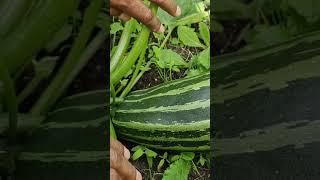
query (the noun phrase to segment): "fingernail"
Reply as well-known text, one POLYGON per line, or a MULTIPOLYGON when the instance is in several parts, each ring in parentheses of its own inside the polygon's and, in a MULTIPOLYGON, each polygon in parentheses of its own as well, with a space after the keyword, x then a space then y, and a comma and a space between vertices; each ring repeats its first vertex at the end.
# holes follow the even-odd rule
POLYGON ((142 180, 142 176, 140 172, 137 170, 136 171, 136 180, 142 180))
POLYGON ((175 16, 180 16, 181 14, 181 9, 178 5, 175 13, 175 16))
POLYGON ((122 20, 126 22, 126 21, 130 20, 130 16, 127 15, 123 13, 121 14, 120 14, 119 18, 122 20))
POLYGON ((164 33, 165 31, 165 27, 162 25, 161 25, 157 32, 160 33, 164 33))
POLYGON ((130 159, 130 151, 126 148, 124 148, 124 155, 126 159, 130 159))

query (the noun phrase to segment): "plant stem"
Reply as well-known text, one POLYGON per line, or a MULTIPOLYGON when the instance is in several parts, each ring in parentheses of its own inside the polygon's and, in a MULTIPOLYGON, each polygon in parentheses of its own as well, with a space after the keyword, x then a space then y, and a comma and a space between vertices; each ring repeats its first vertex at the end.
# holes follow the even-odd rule
POLYGON ((115 102, 116 96, 116 94, 114 86, 111 84, 110 83, 111 95, 113 99, 113 102, 115 102))
POLYGON ((2 5, 0 8, 0 39, 2 39, 18 22, 19 24, 20 19, 26 14, 32 3, 32 1, 11 0, 3 0, 2 5))
POLYGON ((134 88, 133 87, 138 81, 147 70, 151 64, 150 60, 145 66, 143 70, 141 71, 140 72, 136 77, 130 86, 131 86, 130 89, 134 88))
POLYGON ((59 70, 56 76, 37 102, 31 111, 34 114, 42 114, 46 113, 49 109, 57 100, 80 71, 87 63, 88 61, 101 45, 104 41, 106 37, 106 34, 102 29, 98 34, 87 47, 83 53, 81 54, 88 40, 95 25, 100 9, 102 5, 102 0, 93 0, 85 12, 83 24, 80 30, 79 36, 76 39, 74 44, 63 65, 59 70))
POLYGON ((110 137, 114 139, 117 139, 117 137, 113 124, 111 118, 110 121, 110 137))
POLYGON ((140 57, 137 64, 134 72, 131 79, 130 80, 129 84, 126 87, 120 96, 120 98, 123 98, 130 92, 134 85, 133 83, 134 83, 137 76, 140 70, 141 65, 142 65, 145 60, 145 55, 147 46, 147 42, 145 42, 145 44, 143 48, 142 53, 141 52, 140 57))
POLYGON ((14 83, 11 77, 10 78, 10 74, 3 61, 0 61, 0 80, 2 81, 4 89, 4 99, 6 107, 9 113, 9 143, 11 144, 15 144, 16 140, 17 123, 18 119, 18 109, 17 98, 15 92, 14 83))
POLYGON ((161 43, 160 48, 161 49, 162 49, 168 40, 173 31, 175 27, 171 28, 170 28, 163 42, 161 43))
POLYGON ((18 95, 18 104, 21 104, 35 89, 40 82, 41 82, 42 78, 41 76, 35 76, 22 92, 18 95))
MULTIPOLYGON (((145 26, 143 26, 141 31, 134 44, 131 50, 125 60, 127 62, 123 63, 115 69, 111 77, 110 83, 114 84, 114 85, 120 81, 128 72, 132 67, 141 53, 144 42, 148 41, 148 40, 150 33, 150 29, 145 26)), ((152 3, 151 3, 150 7, 153 13, 156 14, 158 6, 152 3)))
POLYGON ((131 36, 132 31, 133 33, 134 27, 134 19, 130 19, 125 25, 123 32, 122 32, 118 46, 114 54, 111 59, 110 64, 110 73, 112 73, 115 69, 119 62, 121 58, 127 50, 128 47, 130 42, 131 36))

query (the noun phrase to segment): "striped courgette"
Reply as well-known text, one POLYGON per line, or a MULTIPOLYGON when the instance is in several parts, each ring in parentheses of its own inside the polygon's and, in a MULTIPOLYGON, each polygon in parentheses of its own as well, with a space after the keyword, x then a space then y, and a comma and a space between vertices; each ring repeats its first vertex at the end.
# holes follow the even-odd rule
MULTIPOLYGON (((15 180, 47 180, 70 179, 84 180, 93 179, 107 179, 106 169, 109 169, 108 156, 108 146, 107 144, 108 134, 106 129, 109 116, 107 116, 108 111, 107 106, 106 90, 99 90, 85 93, 83 93, 71 96, 64 99, 49 113, 47 117, 39 127, 33 131, 31 137, 28 137, 20 151, 16 164, 16 171, 15 180)), ((26 121, 29 119, 22 119, 26 121)))
POLYGON ((124 102, 119 105, 116 109, 115 116, 113 120, 117 133, 121 138, 147 146, 159 149, 176 150, 209 150, 210 130, 209 132, 210 121, 209 117, 210 113, 210 93, 209 89, 210 83, 210 74, 204 74, 204 75, 188 78, 173 81, 145 90, 136 91, 127 96, 124 102))
POLYGON ((214 116, 212 127, 213 161, 215 172, 215 179, 310 179, 319 179, 320 123, 320 100, 320 31, 302 35, 284 43, 249 52, 239 52, 213 58, 217 61, 213 69, 215 81, 211 88, 212 92, 214 116))

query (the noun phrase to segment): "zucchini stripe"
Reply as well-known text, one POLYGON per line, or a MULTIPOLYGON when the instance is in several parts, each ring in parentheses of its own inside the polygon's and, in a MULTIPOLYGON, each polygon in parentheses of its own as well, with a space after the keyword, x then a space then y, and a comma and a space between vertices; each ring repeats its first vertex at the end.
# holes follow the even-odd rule
POLYGON ((156 112, 134 113, 125 113, 117 112, 117 114, 115 117, 115 122, 116 122, 121 119, 121 122, 136 122, 136 121, 147 124, 151 124, 168 125, 178 124, 185 123, 183 124, 194 123, 198 121, 198 120, 207 119, 209 115, 210 111, 209 105, 206 107, 199 107, 196 109, 190 109, 177 111, 169 112, 156 112))
POLYGON ((255 91, 263 89, 278 90, 282 88, 286 88, 289 82, 295 80, 299 80, 306 79, 314 77, 320 77, 320 69, 319 71, 320 63, 320 54, 319 56, 315 56, 309 59, 310 60, 305 59, 304 61, 297 62, 285 67, 265 73, 252 76, 232 82, 235 85, 230 88, 225 88, 231 85, 228 84, 221 85, 217 87, 217 91, 222 93, 216 93, 214 96, 214 101, 217 103, 221 103, 229 99, 233 99, 255 91))
POLYGON ((127 102, 135 102, 137 103, 142 101, 146 99, 149 99, 157 97, 164 97, 172 95, 176 95, 177 96, 185 92, 196 90, 200 89, 201 87, 205 87, 209 86, 209 79, 203 81, 195 83, 185 87, 174 89, 162 93, 158 93, 153 95, 142 97, 141 97, 138 99, 132 100, 128 98, 129 99, 124 101, 127 102))
MULTIPOLYGON (((199 100, 204 100, 208 99, 209 89, 208 87, 203 87, 199 89, 199 90, 191 92, 186 92, 179 95, 179 99, 177 101, 177 96, 176 95, 166 96, 165 98, 161 97, 151 98, 153 99, 147 99, 140 102, 139 103, 139 108, 144 109, 151 107, 167 106, 180 105, 199 100)), ((121 105, 121 109, 118 110, 127 110, 131 109, 138 103, 134 103, 126 102, 122 104, 121 105)))
POLYGON ((98 91, 87 92, 71 96, 64 99, 59 103, 57 104, 55 108, 56 110, 62 108, 71 106, 84 105, 89 105, 102 104, 106 104, 107 102, 107 91, 105 90, 96 90, 98 91))
POLYGON ((314 121, 310 121, 302 120, 298 122, 282 123, 267 127, 263 129, 257 130, 251 130, 243 132, 243 137, 227 138, 221 138, 223 139, 216 138, 214 144, 214 156, 220 156, 230 154, 251 153, 257 151, 270 151, 281 147, 293 145, 297 149, 302 148, 306 145, 315 142, 320 143, 320 130, 319 132, 320 124, 320 120, 314 121), (297 125, 302 122, 304 122, 302 126, 297 125), (261 133, 262 130, 265 133, 261 133))
POLYGON ((162 84, 154 87, 142 90, 138 90, 131 93, 130 96, 127 97, 127 99, 132 99, 134 98, 139 99, 139 97, 158 94, 158 93, 165 92, 171 89, 173 89, 180 88, 193 83, 202 81, 210 78, 209 74, 204 74, 204 75, 181 79, 171 81, 167 83, 162 84))
POLYGON ((181 124, 182 123, 164 125, 164 124, 149 123, 149 124, 137 122, 132 122, 134 121, 129 122, 125 122, 114 120, 113 121, 114 124, 121 127, 126 128, 126 127, 139 130, 140 129, 144 129, 150 131, 158 130, 165 131, 174 131, 178 132, 185 131, 196 131, 201 129, 202 130, 207 130, 210 124, 210 120, 208 118, 207 120, 203 120, 191 123, 187 123, 181 124))
POLYGON ((125 137, 129 137, 129 139, 145 140, 148 141, 152 142, 153 141, 164 141, 175 142, 179 141, 188 142, 205 141, 209 141, 210 140, 210 136, 209 134, 202 136, 198 137, 194 136, 189 138, 181 137, 178 138, 173 136, 134 136, 131 134, 122 133, 123 136, 125 137))
POLYGON ((159 112, 163 113, 170 112, 185 111, 202 108, 206 108, 210 106, 210 100, 208 99, 204 100, 200 100, 191 102, 181 105, 165 106, 167 107, 162 106, 156 107, 152 107, 145 109, 133 109, 125 110, 121 109, 116 111, 118 113, 142 113, 155 112, 159 112))
POLYGON ((22 152, 19 157, 19 160, 26 161, 31 161, 50 162, 62 162, 60 161, 69 162, 94 162, 100 160, 106 160, 107 158, 107 151, 86 151, 74 152, 70 151, 72 152, 55 153, 49 152, 42 153, 28 152, 22 152))
POLYGON ((123 134, 142 134, 147 137, 168 137, 183 138, 202 137, 200 136, 210 135, 210 131, 209 127, 206 129, 197 130, 189 131, 167 131, 155 130, 149 131, 148 129, 142 130, 144 129, 134 129, 127 127, 122 127, 118 126, 116 130, 117 130, 118 133, 123 134))
POLYGON ((91 119, 95 119, 106 116, 106 108, 104 107, 96 107, 98 108, 89 109, 83 110, 85 109, 78 108, 70 109, 66 111, 58 111, 55 113, 50 113, 47 122, 53 121, 52 120, 53 118, 54 122, 56 119, 64 119, 64 123, 76 121, 73 119, 75 119, 80 122, 81 121, 86 121, 91 119), (67 117, 73 117, 71 118, 65 118, 67 117))

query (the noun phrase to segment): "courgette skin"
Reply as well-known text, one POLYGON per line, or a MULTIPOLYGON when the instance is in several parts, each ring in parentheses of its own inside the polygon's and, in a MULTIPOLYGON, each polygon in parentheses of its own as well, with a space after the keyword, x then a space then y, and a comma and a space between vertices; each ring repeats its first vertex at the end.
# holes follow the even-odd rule
POLYGON ((160 149, 184 151, 203 150, 210 150, 210 129, 209 131, 210 122, 210 74, 205 74, 200 76, 177 80, 167 83, 145 90, 133 92, 116 108, 116 112, 113 121, 116 131, 120 138, 154 148, 160 149))
POLYGON ((23 133, 23 138, 28 137, 19 151, 19 155, 16 162, 16 166, 15 179, 20 180, 44 180, 75 179, 79 180, 98 179, 108 179, 106 169, 109 169, 108 154, 108 137, 109 139, 107 125, 110 116, 106 116, 108 104, 106 96, 107 92, 105 88, 104 90, 100 90, 83 93, 64 98, 51 110, 41 126, 34 130, 30 137, 23 133))
POLYGON ((320 135, 319 131, 320 127, 320 94, 320 31, 302 35, 285 43, 250 52, 242 52, 216 57, 213 70, 215 80, 211 90, 213 99, 212 104, 214 117, 211 126, 213 150, 213 161, 215 172, 215 179, 290 179, 319 179, 319 167, 320 135))

